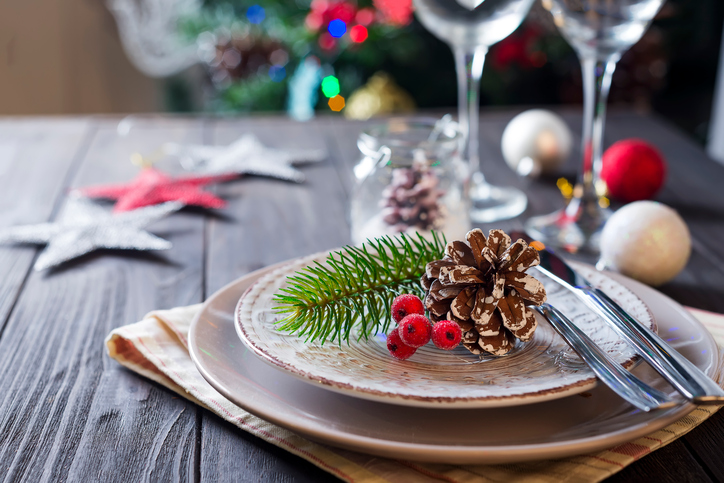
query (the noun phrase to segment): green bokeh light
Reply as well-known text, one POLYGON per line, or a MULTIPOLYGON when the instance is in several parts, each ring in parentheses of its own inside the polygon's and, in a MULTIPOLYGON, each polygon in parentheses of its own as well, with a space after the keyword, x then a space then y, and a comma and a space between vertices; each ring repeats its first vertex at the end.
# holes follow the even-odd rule
POLYGON ((340 87, 339 80, 334 76, 331 75, 324 78, 321 83, 321 88, 323 93, 326 97, 331 98, 337 96, 340 92, 340 87))

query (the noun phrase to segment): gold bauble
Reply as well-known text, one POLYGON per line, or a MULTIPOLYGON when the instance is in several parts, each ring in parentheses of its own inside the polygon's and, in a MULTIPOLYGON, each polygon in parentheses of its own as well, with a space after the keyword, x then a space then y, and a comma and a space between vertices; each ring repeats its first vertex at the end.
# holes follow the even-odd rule
POLYGON ((413 111, 415 107, 414 101, 408 93, 397 85, 387 73, 378 72, 371 77, 366 84, 355 91, 348 97, 344 113, 348 119, 364 120, 379 115, 413 111))

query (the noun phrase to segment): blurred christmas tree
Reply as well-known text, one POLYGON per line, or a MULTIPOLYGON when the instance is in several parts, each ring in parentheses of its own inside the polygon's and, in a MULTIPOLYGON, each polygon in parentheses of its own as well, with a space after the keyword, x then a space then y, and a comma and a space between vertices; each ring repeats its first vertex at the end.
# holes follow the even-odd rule
MULTIPOLYGON (((317 110, 366 112, 370 110, 344 108, 353 92, 358 91, 357 99, 379 94, 378 102, 399 95, 391 104, 409 107, 407 91, 418 107, 455 109, 457 87, 450 48, 416 23, 409 0, 205 0, 201 13, 185 20, 181 27, 185 35, 198 43, 207 74, 205 108, 219 112, 286 110, 299 119, 309 118, 317 110)), ((710 106, 722 20, 722 5, 715 0, 690 3, 685 0, 669 0, 641 41, 625 54, 615 71, 610 103, 621 103, 644 110, 692 109, 690 102, 673 105, 672 99, 690 99, 693 92, 706 95, 698 105, 710 106), (671 79, 680 79, 677 83, 683 87, 674 93, 671 79), (696 66, 690 61, 682 71, 682 59, 697 59, 696 66), (707 69, 704 75, 685 75, 707 69), (678 70, 686 74, 676 77, 678 70)), ((582 94, 580 67, 577 57, 554 26, 550 15, 537 2, 517 32, 490 48, 481 85, 481 105, 547 105, 580 103, 582 94)))
POLYGON ((421 56, 424 41, 411 29, 412 13, 410 0, 312 0, 283 1, 279 0, 206 0, 202 14, 185 20, 181 28, 186 35, 197 40, 207 67, 210 90, 208 106, 217 111, 279 110, 289 107, 291 112, 305 111, 288 103, 307 103, 314 107, 315 99, 319 97, 318 105, 343 106, 343 100, 376 72, 390 67, 399 71, 421 56), (320 87, 325 85, 322 96, 318 96, 320 87))

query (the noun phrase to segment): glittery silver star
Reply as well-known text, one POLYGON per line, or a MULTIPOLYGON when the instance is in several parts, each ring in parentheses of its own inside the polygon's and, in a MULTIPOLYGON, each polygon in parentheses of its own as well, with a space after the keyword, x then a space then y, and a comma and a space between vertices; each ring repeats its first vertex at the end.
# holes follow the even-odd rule
POLYGON ((166 154, 180 157, 182 166, 186 169, 200 174, 213 175, 232 173, 267 176, 289 181, 302 182, 306 179, 304 174, 291 166, 301 163, 321 161, 327 156, 323 150, 292 149, 277 149, 264 146, 255 135, 247 134, 227 146, 183 145, 169 143, 163 147, 166 154))
POLYGON ((133 250, 161 250, 171 248, 172 244, 141 229, 146 225, 180 209, 184 205, 179 202, 171 202, 113 215, 108 210, 85 199, 75 196, 70 196, 56 222, 11 227, 0 231, 0 243, 9 243, 48 244, 35 263, 34 270, 41 270, 55 266, 87 253, 101 248, 133 250))

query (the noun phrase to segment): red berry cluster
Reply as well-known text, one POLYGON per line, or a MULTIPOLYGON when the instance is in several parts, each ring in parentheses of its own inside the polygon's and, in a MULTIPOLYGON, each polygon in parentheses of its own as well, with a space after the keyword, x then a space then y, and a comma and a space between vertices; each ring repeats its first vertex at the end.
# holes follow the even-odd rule
POLYGON ((403 294, 394 299, 391 310, 393 319, 399 324, 387 335, 387 346, 391 355, 397 359, 404 360, 412 356, 418 348, 428 343, 431 339, 436 347, 446 350, 451 350, 458 346, 462 337, 462 331, 457 323, 446 320, 440 321, 432 325, 429 319, 424 316, 425 309, 423 303, 417 296, 410 294, 403 294))

